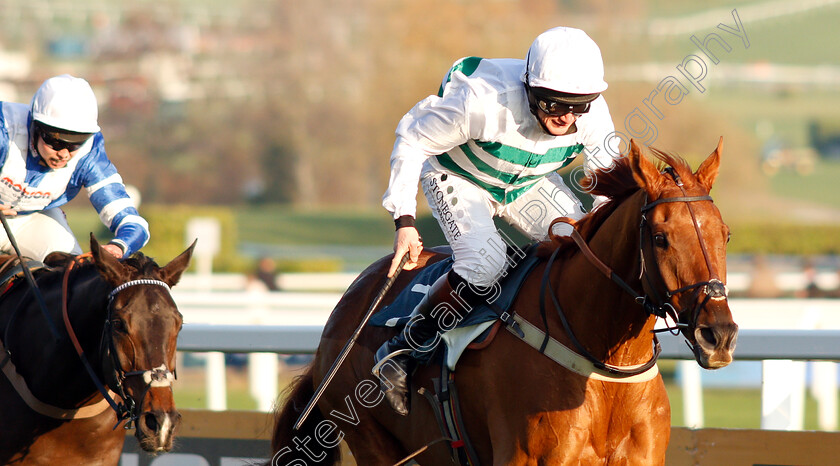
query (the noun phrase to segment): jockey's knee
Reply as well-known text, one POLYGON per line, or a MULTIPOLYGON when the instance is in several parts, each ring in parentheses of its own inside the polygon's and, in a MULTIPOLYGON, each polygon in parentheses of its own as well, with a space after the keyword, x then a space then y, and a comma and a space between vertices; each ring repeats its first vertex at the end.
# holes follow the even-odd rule
POLYGON ((454 257, 453 272, 475 287, 482 288, 490 287, 498 281, 506 271, 508 265, 507 246, 498 233, 494 231, 494 235, 485 235, 480 238, 472 238, 469 244, 459 244, 460 247, 453 247, 454 257))

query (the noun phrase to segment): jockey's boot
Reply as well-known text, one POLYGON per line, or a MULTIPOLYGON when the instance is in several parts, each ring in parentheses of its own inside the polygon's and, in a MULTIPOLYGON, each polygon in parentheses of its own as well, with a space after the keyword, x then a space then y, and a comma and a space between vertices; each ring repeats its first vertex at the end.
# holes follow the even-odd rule
MULTIPOLYGON (((463 319, 473 306, 470 302, 475 302, 476 298, 469 298, 474 294, 468 292, 458 293, 450 282, 467 284, 461 277, 451 271, 433 283, 427 294, 414 309, 411 319, 403 330, 399 334, 383 344, 376 353, 374 366, 372 372, 380 381, 380 387, 391 406, 399 414, 405 416, 409 411, 409 378, 414 368, 414 360, 410 354, 415 350, 420 352, 431 351, 439 341, 437 334, 443 331, 438 322, 445 314, 451 318, 453 310, 463 319), (455 275, 455 280, 450 279, 449 275, 455 275), (425 343, 435 337, 430 344, 425 343), (437 312, 433 312, 436 308, 440 308, 437 312)), ((467 286, 457 286, 459 291, 467 290, 467 286)))

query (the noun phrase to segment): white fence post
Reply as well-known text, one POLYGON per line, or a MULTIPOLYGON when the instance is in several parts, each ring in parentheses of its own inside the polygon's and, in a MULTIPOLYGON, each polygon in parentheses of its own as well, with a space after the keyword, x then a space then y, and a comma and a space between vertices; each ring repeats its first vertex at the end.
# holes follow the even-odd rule
POLYGON ((208 409, 216 411, 223 411, 227 409, 226 401, 227 393, 226 387, 225 356, 223 352, 211 352, 206 354, 206 386, 208 409))
POLYGON ((695 360, 684 360, 678 362, 681 376, 681 386, 683 393, 683 404, 684 422, 687 427, 696 428, 702 428, 704 424, 703 400, 702 387, 700 368, 695 360))
POLYGON ((265 412, 271 412, 278 393, 279 363, 277 354, 273 353, 250 353, 248 357, 249 385, 250 393, 257 401, 257 410, 265 412))
POLYGON ((801 361, 781 360, 764 360, 762 364, 762 411, 761 428, 775 430, 801 430, 803 425, 804 409, 805 375, 806 363, 801 361))
POLYGON ((818 425, 820 429, 830 431, 837 430, 838 424, 838 414, 837 393, 838 387, 837 380, 838 376, 837 363, 822 361, 811 363, 812 371, 812 386, 811 391, 818 404, 818 425))

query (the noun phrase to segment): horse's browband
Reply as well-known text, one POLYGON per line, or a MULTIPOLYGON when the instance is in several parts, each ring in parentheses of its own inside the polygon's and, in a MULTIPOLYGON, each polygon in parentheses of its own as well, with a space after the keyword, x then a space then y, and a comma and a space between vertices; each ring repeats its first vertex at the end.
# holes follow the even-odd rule
POLYGON ((646 212, 656 206, 663 203, 676 202, 685 202, 708 201, 712 201, 713 203, 713 198, 708 195, 703 196, 688 196, 676 197, 664 198, 651 202, 647 204, 641 208, 641 212, 646 212))
POLYGON ((156 285, 161 286, 165 288, 169 291, 171 291, 170 286, 166 283, 162 281, 153 279, 138 279, 136 280, 129 281, 118 286, 111 291, 109 295, 109 299, 113 299, 119 292, 131 286, 138 285, 156 285))

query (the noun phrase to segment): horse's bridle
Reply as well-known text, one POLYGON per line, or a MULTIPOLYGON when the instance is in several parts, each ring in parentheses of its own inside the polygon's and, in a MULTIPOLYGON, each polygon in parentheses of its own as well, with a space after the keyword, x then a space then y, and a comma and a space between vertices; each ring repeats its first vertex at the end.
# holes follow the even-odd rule
MULTIPOLYGON (((649 315, 661 318, 666 321, 666 328, 653 332, 669 331, 677 335, 682 327, 695 326, 699 312, 709 300, 722 300, 727 298, 728 291, 713 266, 691 203, 702 201, 714 201, 710 195, 688 196, 680 177, 670 166, 663 170, 670 175, 682 192, 682 196, 662 198, 647 203, 641 207, 642 217, 639 228, 640 244, 639 244, 641 267, 640 275, 645 279, 644 288, 653 294, 654 300, 647 294, 640 294, 631 287, 608 266, 597 257, 574 226, 574 220, 566 218, 558 218, 555 222, 569 223, 573 227, 571 237, 589 262, 604 275, 633 297, 635 302, 641 305, 649 315), (656 272, 658 280, 666 291, 664 301, 656 286, 646 272, 645 261, 644 232, 648 232, 652 254, 657 265, 653 233, 645 214, 658 205, 672 202, 684 202, 688 207, 710 277, 708 281, 699 282, 673 290, 668 289, 658 267, 653 268, 656 272), (678 310, 670 301, 675 295, 695 289, 695 294, 702 292, 706 295, 705 299, 693 308, 690 324, 680 323, 680 317, 686 310, 678 310), (669 317, 675 325, 670 326, 667 322, 669 317)), ((575 337, 554 293, 549 278, 550 269, 560 249, 556 248, 546 266, 540 294, 540 311, 547 329, 544 301, 547 293, 551 298, 568 337, 580 353, 597 367, 615 374, 630 375, 639 374, 654 366, 662 349, 654 335, 654 348, 652 357, 648 362, 633 370, 628 370, 602 362, 589 353, 575 337)), ((546 340, 543 344, 543 349, 549 337, 546 330, 546 340)), ((693 353, 695 348, 686 340, 693 353)))
MULTIPOLYGON (((85 258, 90 257, 88 253, 77 257, 69 263, 64 273, 62 289, 62 310, 66 329, 77 352, 94 384, 118 417, 114 429, 124 420, 128 420, 124 429, 130 429, 133 422, 137 420, 139 416, 137 412, 138 406, 142 406, 142 402, 151 387, 169 387, 175 378, 174 373, 168 370, 165 363, 156 368, 145 370, 136 370, 127 372, 123 369, 113 341, 112 317, 114 300, 118 293, 129 287, 139 285, 151 285, 164 287, 167 291, 171 291, 169 285, 161 280, 151 279, 143 279, 131 280, 116 287, 108 294, 107 315, 100 345, 100 351, 107 349, 107 361, 113 371, 106 371, 105 375, 115 386, 116 392, 122 399, 123 403, 117 403, 99 379, 85 354, 72 327, 67 310, 68 298, 68 282, 70 271, 76 263, 85 258), (126 394, 123 383, 128 378, 134 376, 143 376, 144 388, 139 404, 131 397, 126 394)), ((132 347, 135 345, 129 336, 132 347)), ((136 358, 136 350, 133 357, 136 358)))
POLYGON ((661 331, 670 331, 676 334, 681 328, 689 326, 695 327, 700 310, 711 300, 717 301, 726 299, 728 295, 728 290, 713 265, 702 233, 691 202, 707 201, 714 202, 710 195, 698 196, 687 196, 682 180, 672 167, 667 167, 664 171, 669 174, 683 195, 678 197, 661 198, 646 204, 641 209, 642 216, 639 229, 641 270, 640 275, 646 282, 642 285, 654 295, 655 305, 646 308, 652 310, 651 314, 666 320, 670 316, 674 321, 674 327, 668 326, 661 331), (645 232, 649 238, 650 251, 653 256, 654 263, 658 265, 656 249, 653 232, 647 219, 646 214, 659 204, 675 202, 684 202, 688 208, 709 275, 709 279, 672 290, 668 289, 658 266, 651 269, 655 272, 661 287, 665 289, 663 300, 649 274, 645 273, 646 269, 644 242, 645 232), (706 298, 698 302, 691 312, 690 319, 687 323, 681 322, 680 316, 689 310, 683 309, 677 310, 670 300, 677 295, 694 289, 695 298, 699 293, 704 293, 706 298))

